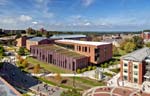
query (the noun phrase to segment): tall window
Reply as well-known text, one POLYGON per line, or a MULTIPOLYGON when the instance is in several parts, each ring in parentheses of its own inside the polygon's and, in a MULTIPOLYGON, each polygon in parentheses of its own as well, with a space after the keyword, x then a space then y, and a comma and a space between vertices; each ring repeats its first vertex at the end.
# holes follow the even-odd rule
POLYGON ((137 83, 138 82, 137 78, 134 78, 134 83, 137 83))
POLYGON ((87 52, 87 47, 85 47, 85 52, 87 52))
POLYGON ((79 46, 79 51, 81 51, 81 46, 79 46))
POLYGON ((124 66, 128 66, 127 63, 124 63, 124 66))
POLYGON ((134 68, 137 69, 139 67, 136 65, 134 65, 134 68))
POLYGON ((127 80, 127 76, 124 76, 124 80, 127 80))

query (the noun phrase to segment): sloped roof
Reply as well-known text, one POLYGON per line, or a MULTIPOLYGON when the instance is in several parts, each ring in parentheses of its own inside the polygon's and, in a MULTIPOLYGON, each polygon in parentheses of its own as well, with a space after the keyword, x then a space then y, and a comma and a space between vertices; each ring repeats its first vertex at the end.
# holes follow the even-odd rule
POLYGON ((0 76, 0 93, 1 95, 0 96, 21 96, 21 94, 14 88, 2 78, 0 76))
POLYGON ((30 39, 27 40, 34 41, 38 42, 42 40, 47 39, 46 37, 34 37, 30 39))
POLYGON ((150 56, 150 48, 146 47, 143 47, 145 48, 139 49, 137 50, 128 54, 121 57, 121 59, 130 60, 137 61, 141 61, 139 62, 143 61, 146 57, 150 56))

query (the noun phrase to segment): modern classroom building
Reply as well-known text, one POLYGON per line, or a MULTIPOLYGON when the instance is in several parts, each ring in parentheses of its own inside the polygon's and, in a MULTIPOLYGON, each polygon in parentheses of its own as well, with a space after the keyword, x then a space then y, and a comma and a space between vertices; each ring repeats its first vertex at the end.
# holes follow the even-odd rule
POLYGON ((37 45, 32 46, 30 52, 31 50, 31 54, 39 60, 42 61, 55 65, 60 67, 74 71, 78 69, 78 68, 82 68, 87 67, 88 63, 89 59, 88 61, 89 58, 81 54, 75 52, 71 50, 66 49, 66 48, 53 44, 48 44, 50 45, 41 45, 35 46, 37 45))
POLYGON ((112 45, 111 43, 99 42, 85 41, 62 39, 64 40, 55 40, 55 44, 43 45, 31 46, 31 50, 30 50, 32 55, 38 59, 45 62, 53 64, 60 67, 74 71, 80 68, 80 69, 86 67, 90 64, 98 64, 108 60, 112 58, 112 45))
POLYGON ((26 42, 26 47, 29 51, 31 49, 29 48, 33 45, 39 45, 46 44, 50 44, 51 42, 48 38, 44 37, 32 37, 34 38, 27 39, 26 42))
POLYGON ((121 58, 121 69, 120 76, 121 80, 127 81, 133 83, 141 84, 145 81, 150 81, 150 49, 146 47, 141 49, 140 49, 126 55, 122 57, 121 58))
POLYGON ((71 40, 66 39, 62 40, 55 40, 55 43, 61 46, 63 46, 67 48, 69 48, 80 54, 84 55, 88 57, 89 57, 90 61, 90 63, 97 64, 104 62, 112 58, 112 43, 100 42, 87 41, 71 40))

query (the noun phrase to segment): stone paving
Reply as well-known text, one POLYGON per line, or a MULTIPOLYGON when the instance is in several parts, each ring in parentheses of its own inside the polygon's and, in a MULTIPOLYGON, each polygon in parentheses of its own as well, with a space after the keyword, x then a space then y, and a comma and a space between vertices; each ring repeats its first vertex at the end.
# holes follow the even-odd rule
POLYGON ((46 84, 40 84, 33 86, 29 89, 32 90, 34 93, 35 91, 38 95, 42 96, 40 95, 47 96, 60 96, 63 91, 63 90, 58 87, 50 86, 46 84))

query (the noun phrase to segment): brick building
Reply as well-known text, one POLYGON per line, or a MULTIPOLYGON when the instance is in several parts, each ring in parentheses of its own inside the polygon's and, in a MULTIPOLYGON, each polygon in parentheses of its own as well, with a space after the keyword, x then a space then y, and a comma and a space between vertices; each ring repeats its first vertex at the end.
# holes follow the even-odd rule
POLYGON ((51 43, 51 41, 45 37, 33 37, 35 38, 27 39, 26 42, 26 47, 29 51, 31 49, 29 48, 33 45, 38 45, 47 44, 51 43))
POLYGON ((69 40, 65 39, 67 40, 63 39, 65 40, 55 40, 56 45, 57 44, 71 49, 78 53, 82 54, 89 57, 90 59, 90 63, 97 64, 104 62, 112 58, 112 45, 111 43, 101 42, 84 41, 74 40, 69 40))
POLYGON ((142 38, 146 40, 150 39, 150 32, 142 32, 141 35, 142 38))
POLYGON ((146 47, 141 49, 140 49, 126 55, 122 57, 121 58, 121 64, 120 79, 126 81, 133 83, 141 84, 145 81, 150 81, 150 49, 146 47))
POLYGON ((49 44, 51 45, 37 45, 31 46, 31 50, 30 50, 32 55, 38 59, 38 60, 46 62, 60 67, 63 68, 74 71, 78 69, 78 68, 82 68, 87 67, 89 60, 89 58, 88 57, 81 54, 75 52, 71 50, 69 50, 60 46, 53 44, 49 44))
POLYGON ((29 38, 27 36, 23 36, 21 37, 16 40, 17 42, 16 46, 19 47, 26 47, 26 40, 29 38))

